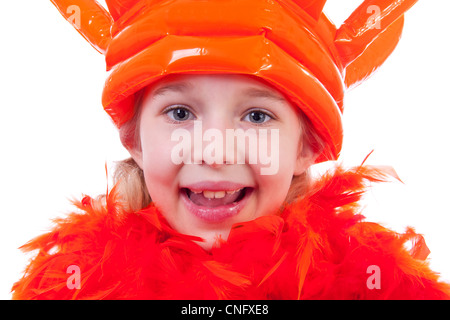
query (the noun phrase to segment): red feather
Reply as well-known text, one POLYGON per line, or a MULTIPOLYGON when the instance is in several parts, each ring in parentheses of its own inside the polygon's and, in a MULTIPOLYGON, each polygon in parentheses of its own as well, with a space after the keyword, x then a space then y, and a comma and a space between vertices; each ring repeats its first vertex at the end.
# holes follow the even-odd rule
POLYGON ((325 175, 315 183, 310 192, 284 208, 279 215, 265 216, 252 221, 235 225, 228 238, 209 251, 203 250, 196 242, 198 238, 181 234, 172 229, 153 205, 139 212, 128 212, 121 206, 114 187, 103 202, 86 197, 75 204, 81 212, 73 213, 62 219, 55 220, 56 225, 52 231, 29 242, 21 249, 38 252, 27 268, 23 277, 13 287, 13 299, 321 299, 450 299, 450 285, 439 281, 438 274, 430 270, 424 259, 429 252, 423 239, 410 228, 403 234, 399 234, 378 224, 364 221, 357 204, 369 183, 385 180, 390 173, 378 168, 361 166, 350 170, 345 170, 339 167, 325 175), (79 289, 69 289, 67 267, 77 265, 81 272, 79 289), (377 266, 380 271, 380 288, 368 288, 369 266, 377 266), (413 243, 409 251, 405 245, 409 241, 413 243))

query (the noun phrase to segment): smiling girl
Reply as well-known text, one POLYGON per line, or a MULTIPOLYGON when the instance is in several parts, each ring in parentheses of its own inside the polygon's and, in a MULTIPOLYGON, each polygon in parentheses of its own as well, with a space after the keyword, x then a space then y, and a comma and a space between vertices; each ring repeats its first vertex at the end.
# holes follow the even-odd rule
MULTIPOLYGON (((315 153, 303 143, 303 124, 298 110, 278 92, 262 82, 247 76, 237 75, 181 75, 168 78, 146 89, 141 100, 135 143, 129 148, 134 160, 142 171, 149 197, 160 210, 173 228, 182 233, 198 236, 204 239, 203 246, 211 247, 218 237, 226 239, 233 223, 249 221, 261 216, 276 213, 284 202, 292 182, 292 177, 302 175, 314 161, 315 153), (214 129, 226 136, 226 130, 276 129, 279 134, 279 138, 275 146, 267 146, 277 153, 278 170, 275 174, 261 175, 261 162, 249 164, 250 153, 258 151, 243 148, 239 150, 229 149, 222 152, 224 160, 208 164, 201 159, 175 165, 172 159, 173 150, 176 146, 176 142, 171 142, 173 131, 182 128, 188 130, 194 137, 194 121, 201 121, 203 130, 214 129), (226 160, 227 152, 234 154, 245 154, 245 164, 240 164, 226 160)), ((195 150, 190 154, 195 155, 195 150)))
POLYGON ((344 89, 364 80, 387 58, 397 44, 403 25, 403 14, 415 1, 367 0, 357 9, 341 28, 337 29, 322 12, 325 1, 280 0, 174 1, 107 1, 109 13, 94 1, 54 1, 58 9, 97 50, 105 54, 109 74, 103 93, 103 105, 120 131, 121 141, 132 156, 117 165, 113 190, 97 199, 86 197, 76 204, 80 211, 58 220, 55 229, 25 244, 24 250, 40 250, 13 289, 15 299, 425 299, 449 299, 450 290, 424 262, 428 252, 423 238, 411 229, 401 235, 374 223, 366 222, 360 214, 358 203, 368 183, 387 179, 388 174, 380 169, 363 166, 346 170, 338 166, 318 179, 312 179, 309 172, 310 165, 338 158, 342 143, 342 117, 344 89), (374 5, 380 12, 378 23, 372 26, 374 5), (74 6, 80 10, 79 21, 72 19, 74 6), (407 241, 414 243, 408 251, 405 246, 407 241))

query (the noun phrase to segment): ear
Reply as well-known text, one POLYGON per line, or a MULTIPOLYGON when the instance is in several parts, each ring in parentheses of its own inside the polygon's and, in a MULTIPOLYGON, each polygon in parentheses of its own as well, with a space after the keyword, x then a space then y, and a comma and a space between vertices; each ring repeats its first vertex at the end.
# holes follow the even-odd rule
POLYGON ((314 164, 319 154, 315 152, 310 148, 305 146, 301 143, 299 147, 299 150, 296 161, 294 173, 294 176, 297 176, 303 174, 310 166, 314 164))

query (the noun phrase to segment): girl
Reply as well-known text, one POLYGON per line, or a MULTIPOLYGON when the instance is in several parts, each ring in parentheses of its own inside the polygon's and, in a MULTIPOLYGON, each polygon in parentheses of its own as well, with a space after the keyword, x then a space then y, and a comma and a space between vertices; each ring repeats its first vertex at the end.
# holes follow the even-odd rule
POLYGON ((379 169, 362 166, 347 171, 339 167, 313 182, 308 169, 312 164, 339 158, 342 141, 343 90, 367 78, 394 49, 402 29, 403 13, 416 1, 365 1, 338 31, 321 12, 325 1, 200 1, 107 1, 109 14, 94 1, 52 1, 62 13, 98 51, 105 53, 109 74, 103 94, 103 105, 119 129, 121 140, 132 157, 118 165, 114 187, 109 193, 97 199, 86 197, 76 204, 82 213, 74 213, 59 221, 53 231, 31 241, 23 249, 40 250, 14 288, 14 299, 178 299, 182 298, 215 299, 386 299, 449 298, 449 289, 422 261, 428 253, 422 237, 410 229, 404 234, 398 234, 379 225, 363 221, 357 205, 367 182, 384 180, 387 174, 379 169), (408 252, 403 246, 408 239, 416 244, 408 252))

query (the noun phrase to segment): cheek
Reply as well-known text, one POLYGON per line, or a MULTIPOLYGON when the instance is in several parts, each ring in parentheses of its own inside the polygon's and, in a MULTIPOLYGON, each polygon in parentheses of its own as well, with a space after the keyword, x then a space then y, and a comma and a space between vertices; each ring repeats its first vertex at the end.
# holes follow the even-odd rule
POLYGON ((176 179, 178 168, 171 160, 171 153, 172 147, 170 141, 170 137, 168 138, 161 134, 146 134, 141 138, 142 148, 142 164, 147 188, 153 201, 157 203, 164 201, 164 199, 169 198, 176 184, 176 179))
MULTIPOLYGON (((257 200, 259 209, 257 216, 267 215, 276 212, 283 204, 289 191, 291 184, 294 170, 293 161, 289 158, 287 153, 291 156, 295 153, 291 152, 284 152, 280 151, 280 157, 276 174, 264 175, 260 175, 261 166, 255 166, 253 169, 254 173, 257 177, 258 190, 257 191, 257 200)), ((271 168, 275 168, 274 163, 271 168)))
POLYGON ((296 166, 300 135, 295 133, 298 131, 288 130, 277 130, 270 133, 267 138, 259 139, 258 151, 258 159, 259 173, 263 176, 273 176, 277 175, 279 176, 288 175, 287 179, 291 179, 296 166))
POLYGON ((268 215, 275 214, 279 211, 286 199, 290 186, 291 182, 290 173, 284 170, 280 170, 277 175, 272 175, 260 176, 258 183, 258 188, 255 193, 256 197, 255 198, 256 202, 254 218, 268 215))
POLYGON ((298 143, 299 139, 292 131, 289 135, 284 132, 281 133, 277 144, 271 144, 270 152, 267 153, 270 160, 269 164, 260 164, 253 167, 254 174, 258 176, 259 194, 259 201, 266 209, 277 210, 283 203, 289 191, 294 173, 296 165, 298 150, 298 143), (263 169, 267 170, 265 172, 270 174, 261 174, 263 169))
POLYGON ((142 140, 142 149, 143 163, 144 167, 150 166, 160 166, 166 164, 168 165, 171 164, 170 158, 171 148, 166 139, 165 138, 159 138, 155 135, 154 137, 150 137, 142 140), (167 142, 162 144, 163 139, 167 142))

